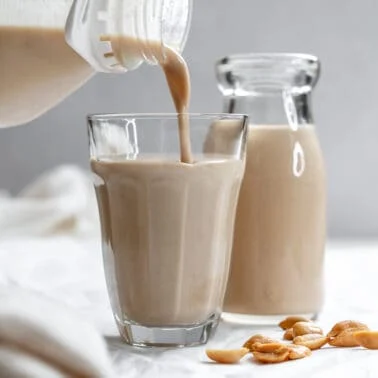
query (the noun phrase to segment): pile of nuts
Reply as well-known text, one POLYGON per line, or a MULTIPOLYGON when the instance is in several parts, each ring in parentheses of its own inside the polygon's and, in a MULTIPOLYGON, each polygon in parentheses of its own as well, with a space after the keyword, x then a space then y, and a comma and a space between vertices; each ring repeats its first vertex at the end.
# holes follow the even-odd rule
POLYGON ((336 347, 353 347, 360 346, 369 349, 378 349, 378 331, 373 331, 369 330, 368 326, 360 322, 351 320, 347 320, 336 323, 328 333, 324 335, 323 330, 310 320, 300 316, 289 316, 278 324, 284 330, 283 339, 291 342, 289 343, 280 341, 258 334, 251 337, 243 344, 242 348, 236 349, 207 349, 206 354, 212 360, 219 363, 233 364, 238 362, 247 354, 252 353, 255 360, 264 363, 275 363, 304 358, 311 355, 313 350, 317 350, 327 344, 336 347))

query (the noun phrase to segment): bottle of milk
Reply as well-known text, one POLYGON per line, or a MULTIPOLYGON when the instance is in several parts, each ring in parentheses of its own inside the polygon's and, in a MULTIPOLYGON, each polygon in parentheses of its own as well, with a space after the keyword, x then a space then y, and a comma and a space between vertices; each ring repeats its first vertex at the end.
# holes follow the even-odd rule
POLYGON ((166 46, 180 53, 184 47, 190 24, 192 0, 110 0, 106 1, 90 0, 0 0, 0 127, 14 126, 26 123, 35 119, 56 105, 85 83, 96 72, 108 72, 121 73, 135 69, 144 62, 155 64, 163 59, 166 46))
MULTIPOLYGON (((232 321, 265 324, 277 324, 280 319, 290 315, 301 315, 315 319, 323 305, 323 267, 326 232, 326 175, 322 151, 317 135, 311 104, 311 95, 320 75, 320 63, 317 57, 305 54, 256 54, 231 55, 218 62, 216 69, 219 88, 224 96, 224 111, 232 113, 247 113, 250 121, 246 153, 246 167, 237 210, 231 267, 224 307, 224 318, 232 321)), ((232 128, 225 124, 213 129, 213 138, 228 140, 232 135, 232 128)))

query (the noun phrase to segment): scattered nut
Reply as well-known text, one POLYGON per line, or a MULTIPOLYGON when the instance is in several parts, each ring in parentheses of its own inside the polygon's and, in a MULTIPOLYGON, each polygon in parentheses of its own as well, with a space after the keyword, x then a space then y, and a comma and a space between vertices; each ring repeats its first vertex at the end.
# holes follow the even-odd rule
POLYGON ((289 349, 289 356, 288 356, 290 360, 300 359, 311 355, 312 354, 311 350, 307 347, 303 345, 302 345, 291 344, 287 345, 289 349))
POLYGON ((256 334, 251 337, 243 344, 243 348, 246 348, 250 350, 251 352, 253 349, 253 345, 258 342, 259 343, 263 344, 272 343, 278 343, 278 341, 268 337, 260 334, 256 334))
POLYGON ((225 350, 217 349, 219 350, 213 349, 214 350, 207 349, 206 352, 207 356, 212 360, 219 363, 228 364, 233 364, 239 362, 241 358, 243 358, 246 354, 250 352, 249 349, 245 348, 241 348, 239 349, 233 349, 225 350))
POLYGON ((378 349, 378 332, 376 331, 372 331, 365 330, 361 331, 358 331, 353 334, 356 341, 359 345, 365 347, 363 348, 372 349, 378 349))
POLYGON ((312 350, 320 349, 323 346, 328 342, 329 338, 319 334, 305 334, 307 335, 298 336, 293 339, 293 343, 297 345, 302 345, 307 347, 312 350))
POLYGON ((280 327, 285 330, 283 337, 286 340, 292 340, 293 344, 285 344, 266 336, 259 334, 254 335, 248 339, 240 349, 219 350, 213 350, 207 349, 206 354, 212 360, 219 363, 228 364, 234 364, 239 362, 246 354, 251 352, 256 360, 263 363, 276 363, 304 358, 311 355, 313 350, 319 349, 327 343, 333 346, 342 347, 346 347, 361 346, 368 349, 378 349, 378 331, 370 331, 367 325, 358 321, 346 320, 336 323, 328 334, 324 337, 322 329, 311 321, 301 316, 291 316, 278 323, 280 327))
POLYGON ((289 347, 284 344, 280 343, 269 343, 265 344, 259 343, 255 343, 253 346, 253 350, 252 352, 255 359, 261 362, 266 363, 277 363, 285 361, 289 358, 289 354, 290 352, 289 347))
POLYGON ((288 340, 293 340, 294 336, 293 335, 293 328, 288 328, 285 332, 283 336, 283 339, 288 340))
POLYGON ((355 321, 349 320, 340 322, 336 323, 327 336, 330 337, 329 344, 333 346, 344 347, 352 347, 360 345, 356 340, 354 336, 354 332, 368 330, 370 329, 363 323, 355 321))
POLYGON ((283 330, 285 330, 293 327, 295 323, 300 322, 310 322, 312 321, 302 316, 289 316, 280 322, 279 325, 283 330))
POLYGON ((322 335, 323 334, 323 330, 318 326, 311 322, 298 322, 294 324, 293 329, 293 337, 300 336, 308 334, 318 334, 322 335))
POLYGON ((349 320, 345 320, 335 324, 331 330, 327 335, 329 337, 334 337, 338 335, 343 331, 347 329, 365 330, 369 329, 367 325, 363 323, 357 321, 349 320))
POLYGON ((331 346, 342 347, 352 347, 359 346, 359 344, 356 340, 354 334, 355 333, 357 329, 346 329, 336 336, 337 337, 330 338, 329 343, 331 346))

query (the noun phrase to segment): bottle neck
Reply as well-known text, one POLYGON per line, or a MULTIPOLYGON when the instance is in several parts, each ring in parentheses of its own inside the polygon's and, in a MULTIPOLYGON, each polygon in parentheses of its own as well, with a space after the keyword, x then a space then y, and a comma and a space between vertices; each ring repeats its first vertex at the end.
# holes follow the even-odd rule
POLYGON ((290 125, 313 124, 313 117, 311 109, 311 92, 299 94, 294 94, 288 91, 283 90, 270 93, 265 95, 260 93, 251 94, 239 96, 234 94, 224 97, 224 112, 231 113, 248 114, 250 123, 264 125, 281 125, 288 124, 290 125))
POLYGON ((269 53, 256 53, 252 54, 232 55, 221 59, 216 66, 216 72, 219 89, 225 97, 225 111, 249 114, 252 123, 261 124, 289 124, 295 126, 301 124, 313 123, 311 108, 311 94, 318 80, 320 72, 320 63, 317 57, 305 54, 269 53))
POLYGON ((110 0, 106 1, 92 0, 74 0, 66 25, 66 39, 73 49, 77 52, 93 67, 98 71, 111 73, 124 72, 135 69, 144 62, 155 64, 159 62, 166 46, 180 53, 185 44, 191 21, 192 0, 110 0))

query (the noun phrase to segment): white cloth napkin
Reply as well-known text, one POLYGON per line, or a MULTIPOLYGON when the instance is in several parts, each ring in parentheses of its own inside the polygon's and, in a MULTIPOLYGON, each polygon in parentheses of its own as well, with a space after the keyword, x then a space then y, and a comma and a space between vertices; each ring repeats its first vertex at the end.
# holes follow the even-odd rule
MULTIPOLYGON (((80 318, 67 307, 49 298, 43 293, 10 285, 6 278, 0 276, 0 339, 0 378, 17 378, 108 377, 112 376, 110 360, 103 339, 94 327, 80 318)), ((99 235, 99 223, 94 191, 91 179, 88 173, 74 166, 61 166, 43 175, 25 189, 16 197, 11 197, 4 192, 0 192, 0 239, 4 247, 4 240, 25 240, 24 248, 34 255, 34 259, 38 257, 30 247, 30 240, 51 240, 55 236, 66 235, 70 237, 81 236, 99 235)), ((24 261, 19 261, 18 268, 21 272, 24 261)))
POLYGON ((45 174, 23 190, 15 199, 4 193, 0 194, 0 238, 24 237, 33 236, 42 236, 58 234, 69 234, 73 236, 94 234, 99 233, 99 220, 94 190, 91 179, 88 173, 74 166, 67 165, 59 167, 45 174))
POLYGON ((112 377, 111 365, 103 339, 91 325, 78 317, 67 308, 40 293, 36 294, 32 291, 9 286, 0 289, 0 378, 30 378, 95 377, 112 377))

